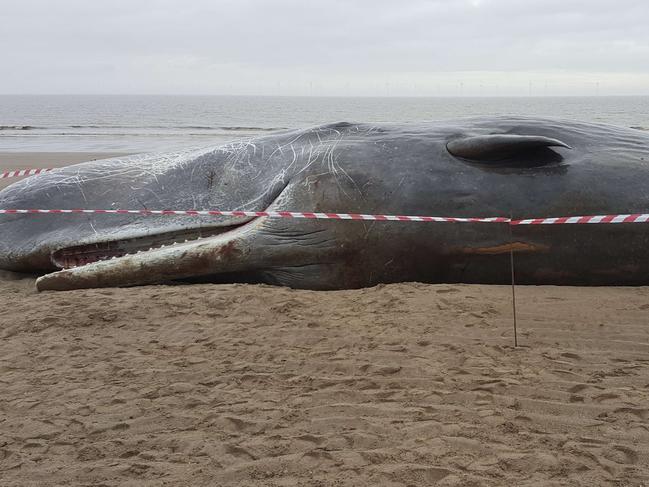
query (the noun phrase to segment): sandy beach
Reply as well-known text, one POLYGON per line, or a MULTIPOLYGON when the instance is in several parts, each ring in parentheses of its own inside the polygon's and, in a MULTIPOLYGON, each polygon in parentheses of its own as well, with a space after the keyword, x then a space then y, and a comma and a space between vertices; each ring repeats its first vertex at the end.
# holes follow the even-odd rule
MULTIPOLYGON (((513 346, 511 289, 507 286, 398 284, 351 291, 316 292, 257 285, 178 285, 36 293, 33 278, 4 272, 0 274, 0 483, 4 486, 47 485, 364 486, 603 485, 640 486, 649 484, 649 288, 517 287, 519 348, 513 346)), ((0 154, 0 168, 44 167, 109 156, 105 154, 4 154, 0 154)))

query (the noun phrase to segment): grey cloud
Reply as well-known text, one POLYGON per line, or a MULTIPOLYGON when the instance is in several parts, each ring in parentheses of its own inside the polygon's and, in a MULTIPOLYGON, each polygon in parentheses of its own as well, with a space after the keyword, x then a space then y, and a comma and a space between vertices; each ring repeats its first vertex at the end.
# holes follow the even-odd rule
POLYGON ((649 3, 645 0, 424 0, 392 1, 378 0, 192 0, 155 0, 95 2, 75 0, 24 0, 8 3, 0 13, 0 46, 8 76, 0 77, 0 92, 64 90, 118 92, 134 89, 139 92, 192 91, 199 89, 222 91, 229 86, 287 86, 315 78, 321 86, 332 86, 334 95, 343 79, 362 90, 369 80, 399 79, 406 83, 423 85, 468 73, 482 72, 485 79, 507 86, 509 73, 546 73, 559 83, 571 76, 577 79, 595 75, 607 81, 612 89, 618 74, 639 76, 617 91, 638 90, 649 71, 649 3))

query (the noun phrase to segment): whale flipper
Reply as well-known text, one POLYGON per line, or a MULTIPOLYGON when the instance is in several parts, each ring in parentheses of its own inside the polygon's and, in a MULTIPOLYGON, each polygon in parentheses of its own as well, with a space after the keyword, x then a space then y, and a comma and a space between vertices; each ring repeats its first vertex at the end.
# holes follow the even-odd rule
MULTIPOLYGON (((511 161, 516 166, 526 165, 525 155, 537 156, 530 159, 531 165, 539 165, 539 151, 544 151, 551 147, 560 147, 571 149, 571 147, 560 140, 543 136, 502 134, 485 135, 464 137, 449 141, 446 146, 449 153, 456 157, 482 163, 499 163, 511 161)), ((547 163, 557 162, 555 157, 548 157, 547 163)), ((549 150, 549 155, 558 155, 549 150)))

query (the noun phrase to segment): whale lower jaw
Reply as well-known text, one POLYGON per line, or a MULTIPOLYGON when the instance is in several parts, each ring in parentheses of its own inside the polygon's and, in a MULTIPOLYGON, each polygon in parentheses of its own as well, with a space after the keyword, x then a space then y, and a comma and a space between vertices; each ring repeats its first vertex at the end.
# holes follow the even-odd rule
POLYGON ((240 223, 218 227, 202 227, 172 232, 155 234, 127 239, 123 239, 99 241, 75 246, 61 248, 51 253, 50 258, 53 265, 58 269, 64 270, 79 267, 101 261, 117 259, 129 255, 144 253, 158 249, 220 235, 248 223, 253 218, 247 218, 240 223))
POLYGON ((233 272, 243 265, 242 256, 246 253, 244 237, 257 228, 262 218, 253 218, 239 225, 204 230, 201 235, 194 234, 193 238, 185 233, 186 238, 179 242, 178 233, 164 234, 128 240, 109 241, 61 249, 52 253, 52 262, 61 270, 39 277, 36 282, 38 291, 53 290, 68 290, 101 287, 122 287, 156 283, 223 272, 233 272))

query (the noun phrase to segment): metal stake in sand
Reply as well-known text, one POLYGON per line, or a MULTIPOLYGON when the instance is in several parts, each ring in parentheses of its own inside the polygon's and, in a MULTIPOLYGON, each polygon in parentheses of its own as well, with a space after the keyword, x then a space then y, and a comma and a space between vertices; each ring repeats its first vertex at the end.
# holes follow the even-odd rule
POLYGON ((518 345, 517 336, 517 326, 516 305, 515 282, 514 262, 513 243, 513 233, 512 228, 511 221, 513 221, 513 216, 510 212, 510 221, 508 225, 510 236, 510 261, 511 281, 512 299, 513 321, 514 343, 515 349, 518 345))

